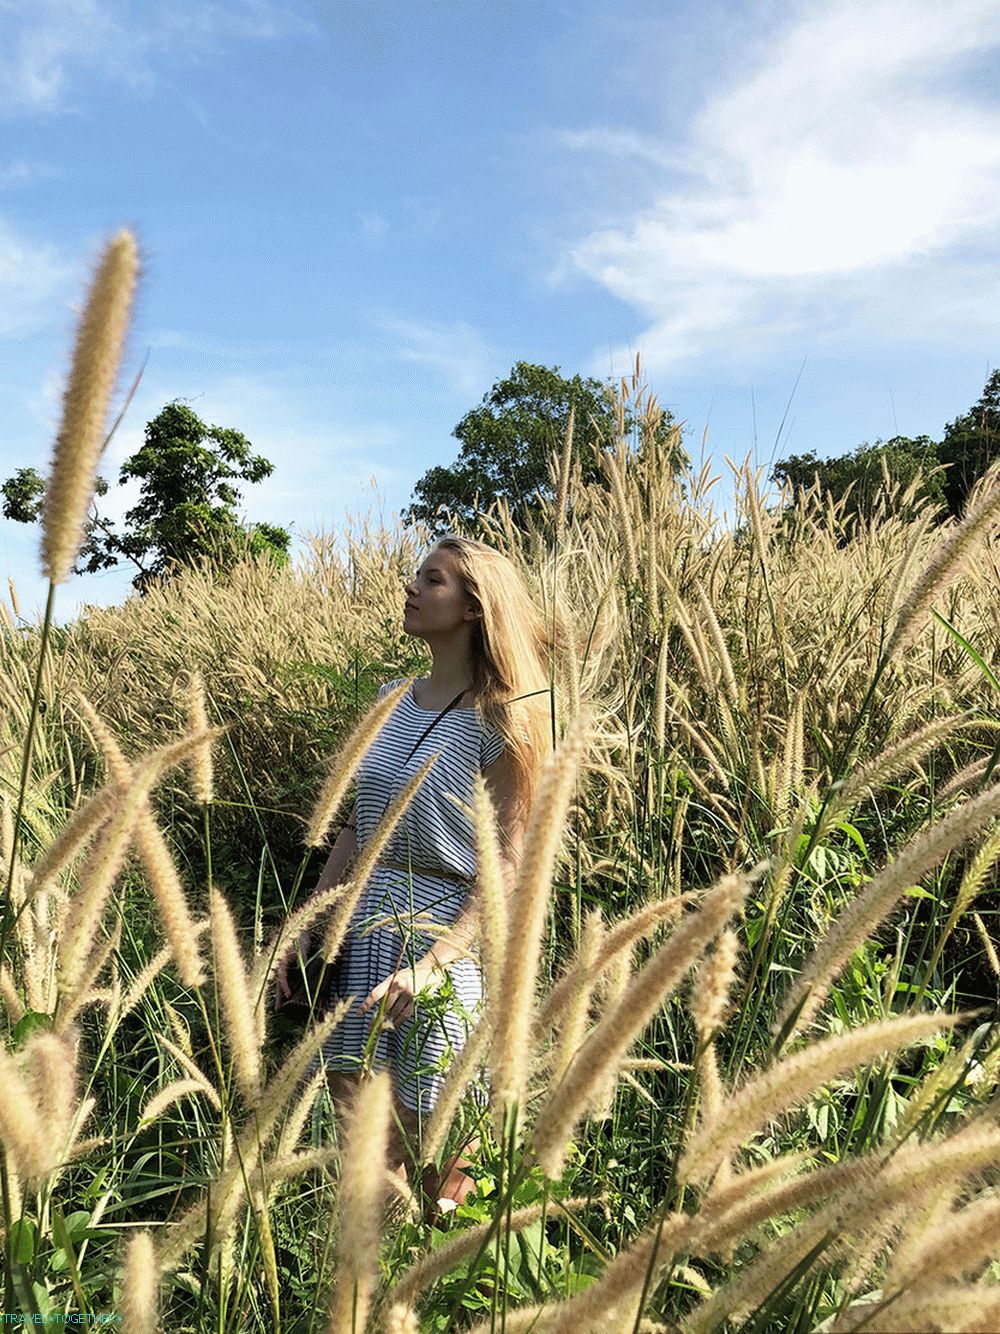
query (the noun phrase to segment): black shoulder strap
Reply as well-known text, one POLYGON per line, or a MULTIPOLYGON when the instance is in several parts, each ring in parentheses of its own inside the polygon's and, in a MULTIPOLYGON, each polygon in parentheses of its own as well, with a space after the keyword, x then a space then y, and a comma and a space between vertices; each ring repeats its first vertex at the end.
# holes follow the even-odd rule
POLYGON ((448 711, 456 705, 466 692, 463 688, 449 704, 444 707, 435 718, 431 721, 411 748, 406 758, 407 762, 412 756, 421 743, 436 724, 448 711))

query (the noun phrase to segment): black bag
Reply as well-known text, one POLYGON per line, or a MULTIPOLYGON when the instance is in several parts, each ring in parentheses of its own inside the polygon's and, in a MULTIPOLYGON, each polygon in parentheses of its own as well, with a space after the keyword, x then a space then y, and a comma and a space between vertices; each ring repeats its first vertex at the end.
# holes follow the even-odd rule
MULTIPOLYGON (((322 1012, 332 995, 338 992, 338 976, 342 952, 329 964, 323 957, 320 948, 316 947, 301 967, 296 956, 286 972, 291 993, 276 1012, 297 1024, 307 1024, 317 1009, 322 1012)), ((434 726, 467 692, 463 689, 428 725, 411 748, 403 764, 407 762, 434 726)))

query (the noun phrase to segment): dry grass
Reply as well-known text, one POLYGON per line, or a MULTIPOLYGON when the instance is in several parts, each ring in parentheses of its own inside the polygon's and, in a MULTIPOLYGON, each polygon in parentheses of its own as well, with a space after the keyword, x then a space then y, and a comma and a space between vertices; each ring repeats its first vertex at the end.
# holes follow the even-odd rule
MULTIPOLYGON (((385 1075, 363 1082, 344 1144, 307 1144, 323 1079, 309 1068, 348 1007, 322 1018, 283 1058, 267 1042, 275 962, 297 932, 331 909, 324 950, 335 956, 373 864, 429 768, 414 772, 346 881, 250 939, 222 868, 196 883, 183 853, 195 828, 224 845, 250 808, 272 817, 298 850, 320 847, 349 794, 361 758, 403 691, 366 707, 387 663, 409 663, 399 621, 399 588, 427 536, 366 524, 339 549, 320 535, 300 568, 246 561, 221 585, 204 566, 69 627, 59 646, 0 627, 0 824, 8 906, 0 987, 8 1034, 0 1053, 0 1177, 5 1235, 22 1215, 55 1248, 54 1187, 77 1190, 76 1167, 113 1183, 91 1208, 91 1224, 155 1142, 190 1146, 196 1162, 174 1172, 164 1214, 132 1206, 112 1297, 140 1331, 169 1319, 161 1304, 197 1290, 220 1324, 235 1295, 276 1326, 284 1309, 277 1219, 335 1218, 332 1273, 316 1259, 315 1300, 333 1288, 330 1328, 361 1331, 366 1321, 407 1334, 457 1265, 500 1250, 544 1215, 578 1216, 587 1197, 557 1198, 563 1173, 584 1171, 573 1136, 601 1147, 600 1118, 628 1107, 626 1131, 666 1107, 679 1167, 633 1229, 575 1222, 574 1245, 603 1261, 597 1282, 506 1312, 506 1329, 573 1330, 667 1326, 709 1331, 752 1312, 780 1322, 794 1300, 822 1290, 833 1329, 902 1329, 905 1319, 983 1329, 998 1309, 997 1285, 984 1267, 996 1244, 997 1060, 976 1031, 949 1047, 951 950, 995 883, 997 787, 982 788, 996 705, 975 663, 927 622, 934 603, 989 662, 1000 639, 992 535, 1000 501, 1000 464, 980 482, 963 523, 937 529, 903 495, 854 528, 815 492, 769 507, 748 465, 736 468, 738 527, 724 531, 712 513, 709 472, 689 472, 683 492, 650 432, 659 410, 646 400, 644 461, 615 439, 599 455, 606 487, 583 487, 569 431, 551 465, 556 489, 534 526, 518 528, 503 505, 481 518, 483 534, 520 566, 531 589, 593 632, 593 651, 558 665, 557 742, 536 795, 516 883, 504 894, 495 813, 480 784, 472 814, 485 875, 480 900, 487 1002, 426 1131, 425 1162, 445 1148, 479 1060, 487 1060, 495 1116, 480 1129, 498 1163, 496 1215, 395 1260, 396 1289, 381 1269, 397 1235, 381 1211, 390 1089, 385 1075), (904 1067, 908 1104, 895 1119, 874 1111, 863 1135, 830 1136, 821 1165, 802 1169, 814 1124, 792 1110, 820 1097, 899 1099, 904 1067), (958 849, 979 834, 951 901, 920 914, 904 892, 947 873, 958 849), (77 744, 81 717, 109 772, 102 786, 77 744), (873 941, 902 903, 909 934, 895 949, 873 941), (669 1033, 677 1049, 633 1060, 634 1045, 669 1033), (515 1207, 516 1191, 533 1169, 545 1202, 515 1207), (310 812, 281 804, 298 780, 315 792, 310 812), (284 1189, 294 1184, 316 1209, 288 1213, 284 1189), (863 971, 883 950, 892 964, 877 985, 863 971), (688 1017, 674 997, 697 964, 688 1017), (811 1025, 829 1027, 790 1052, 782 1044, 811 1025), (886 845, 872 857, 848 817, 886 845), (116 1103, 119 1069, 139 1087, 116 1103), (289 663, 330 665, 336 672, 287 671, 289 663), (837 979, 856 964, 856 994, 837 979)), ((43 544, 54 583, 71 564, 121 349, 135 268, 121 237, 91 292, 67 397, 43 544)), ((973 921, 994 969, 997 956, 984 910, 973 921)), ((77 1300, 71 1282, 51 1273, 60 1300, 77 1300)), ((77 1255, 84 1277, 97 1243, 77 1255)))

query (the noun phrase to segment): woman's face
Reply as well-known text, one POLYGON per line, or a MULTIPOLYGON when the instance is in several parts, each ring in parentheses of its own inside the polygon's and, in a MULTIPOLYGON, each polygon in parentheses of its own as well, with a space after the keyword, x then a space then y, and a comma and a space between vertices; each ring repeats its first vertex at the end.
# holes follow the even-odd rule
POLYGON ((457 567, 457 558, 451 550, 434 548, 430 551, 413 578, 405 587, 406 602, 403 625, 407 632, 424 636, 453 632, 476 618, 463 591, 457 567))

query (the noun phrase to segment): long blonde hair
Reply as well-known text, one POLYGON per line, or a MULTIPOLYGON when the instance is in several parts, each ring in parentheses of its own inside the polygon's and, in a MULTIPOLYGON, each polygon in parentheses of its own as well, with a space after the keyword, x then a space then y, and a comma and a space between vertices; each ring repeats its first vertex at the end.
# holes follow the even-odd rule
POLYGON ((513 758, 518 791, 517 816, 525 820, 533 802, 542 760, 553 747, 552 683, 561 679, 559 660, 567 645, 568 631, 564 620, 556 613, 554 624, 542 614, 516 564, 501 552, 476 539, 450 534, 437 539, 432 546, 453 552, 464 594, 481 614, 473 626, 468 663, 472 677, 472 692, 483 721, 502 735, 513 758))

